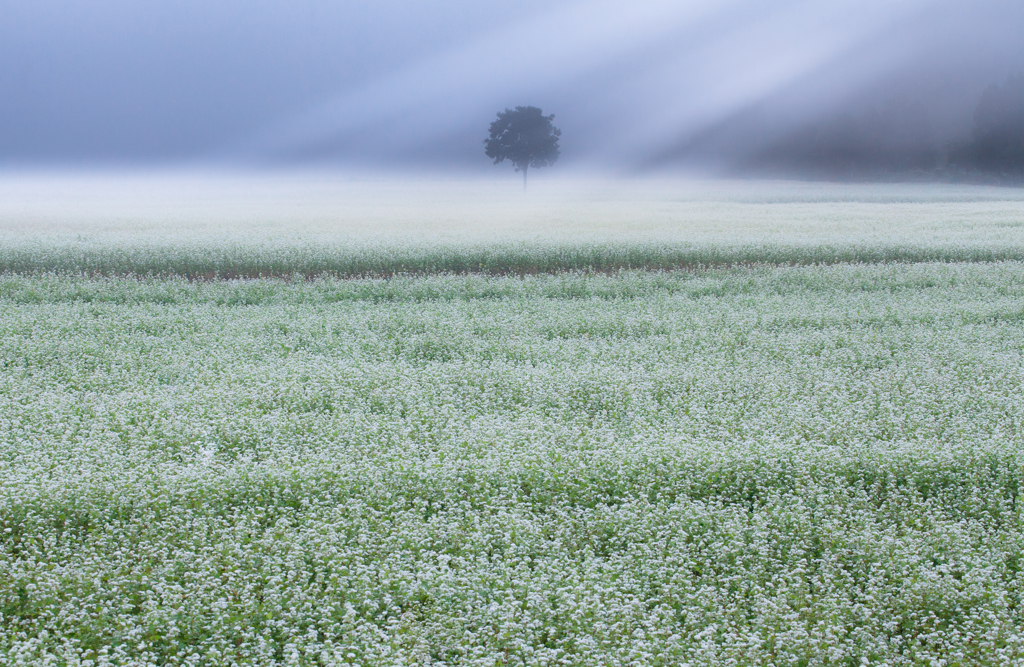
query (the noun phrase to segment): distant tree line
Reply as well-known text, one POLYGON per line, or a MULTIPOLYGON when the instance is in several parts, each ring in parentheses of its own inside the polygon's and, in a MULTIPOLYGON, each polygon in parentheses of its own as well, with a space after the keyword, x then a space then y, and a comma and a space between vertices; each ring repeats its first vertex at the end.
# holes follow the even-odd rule
POLYGON ((949 162, 952 167, 968 171, 972 170, 1017 182, 1024 181, 1024 72, 1008 78, 1004 85, 991 85, 982 94, 974 112, 974 128, 970 139, 952 146, 949 153, 949 162))
POLYGON ((968 138, 943 144, 936 141, 932 133, 927 105, 908 96, 859 115, 847 113, 804 124, 771 142, 758 146, 736 165, 739 171, 761 173, 796 174, 812 178, 868 180, 917 176, 924 179, 979 180, 1009 184, 1024 184, 1024 73, 1009 77, 1003 84, 992 84, 980 96, 973 115, 973 130, 968 138))

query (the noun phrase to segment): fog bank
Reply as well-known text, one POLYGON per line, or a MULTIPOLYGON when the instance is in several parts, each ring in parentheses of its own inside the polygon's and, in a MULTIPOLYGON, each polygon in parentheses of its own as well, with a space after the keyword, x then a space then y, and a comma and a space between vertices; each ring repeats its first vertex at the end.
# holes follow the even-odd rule
POLYGON ((714 2, 471 2, 464 0, 412 5, 392 0, 365 6, 316 0, 202 3, 196 0, 157 6, 111 0, 103 3, 43 1, 5 8, 5 37, 0 42, 0 162, 6 166, 203 165, 280 167, 329 165, 360 169, 499 172, 483 155, 482 140, 496 110, 529 103, 554 114, 563 132, 561 169, 595 169, 619 175, 682 168, 701 173, 791 173, 836 164, 839 178, 850 161, 887 170, 926 170, 942 163, 950 145, 971 137, 974 110, 984 89, 1024 68, 1024 5, 1002 0, 979 3, 927 0, 840 2, 721 0, 714 2))

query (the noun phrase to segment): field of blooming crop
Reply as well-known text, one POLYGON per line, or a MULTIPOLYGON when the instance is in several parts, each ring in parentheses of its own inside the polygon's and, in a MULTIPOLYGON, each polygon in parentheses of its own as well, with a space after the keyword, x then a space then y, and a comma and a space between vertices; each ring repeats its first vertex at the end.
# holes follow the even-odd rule
POLYGON ((0 214, 0 502, 0 664, 7 665, 795 665, 1024 665, 1024 214, 1020 200, 981 189, 944 195, 894 187, 842 206, 802 194, 772 204, 763 193, 706 205, 689 195, 690 227, 670 216, 670 199, 647 199, 653 227, 618 232, 586 227, 577 241, 555 224, 549 245, 511 229, 462 244, 385 246, 366 233, 354 247, 300 230, 216 246, 214 232, 191 229, 164 237, 77 218, 82 238, 39 207, 0 214), (688 240, 704 258, 671 271, 645 261, 660 233, 666 253, 688 240), (509 247, 532 262, 453 274, 443 259, 473 260, 509 247), (624 253, 633 238, 637 261, 572 265, 567 250, 589 247, 624 253), (414 271, 384 261, 400 247, 434 255, 414 271), (241 272, 215 263, 251 251, 262 253, 241 272), (290 272, 265 261, 289 253, 310 264, 290 272), (355 272, 338 268, 359 253, 380 263, 355 272), (195 280, 251 271, 280 277, 195 280), (712 224, 716 214, 739 231, 728 238, 712 224), (316 265, 316 247, 333 254, 335 265, 316 265), (774 248, 778 256, 741 256, 752 248, 774 248), (176 251, 189 270, 164 261, 176 251))

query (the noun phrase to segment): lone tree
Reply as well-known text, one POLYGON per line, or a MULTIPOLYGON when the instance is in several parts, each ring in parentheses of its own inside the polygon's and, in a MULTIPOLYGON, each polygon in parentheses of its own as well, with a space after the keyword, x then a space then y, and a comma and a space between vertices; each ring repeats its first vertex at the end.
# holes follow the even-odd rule
POLYGON ((552 165, 559 156, 558 139, 562 132, 551 124, 555 115, 544 116, 539 108, 531 106, 517 106, 514 111, 508 109, 497 114, 497 119, 491 123, 489 138, 485 140, 485 154, 498 164, 508 158, 515 166, 516 171, 522 171, 524 191, 527 183, 527 171, 530 166, 536 168, 552 165))

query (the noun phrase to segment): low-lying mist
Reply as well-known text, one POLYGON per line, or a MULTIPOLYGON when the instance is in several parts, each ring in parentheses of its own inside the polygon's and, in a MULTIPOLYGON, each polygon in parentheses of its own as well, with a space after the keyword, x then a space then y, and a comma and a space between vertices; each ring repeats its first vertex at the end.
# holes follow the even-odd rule
POLYGON ((515 178, 356 177, 349 173, 329 171, 233 173, 194 172, 110 173, 21 174, 0 179, 0 274, 103 276, 176 276, 193 279, 392 276, 396 274, 526 274, 572 272, 612 272, 631 269, 694 270, 713 266, 1024 260, 1023 192, 1017 189, 951 184, 847 184, 782 181, 681 179, 677 177, 617 179, 558 174, 536 179, 525 194, 515 178))

